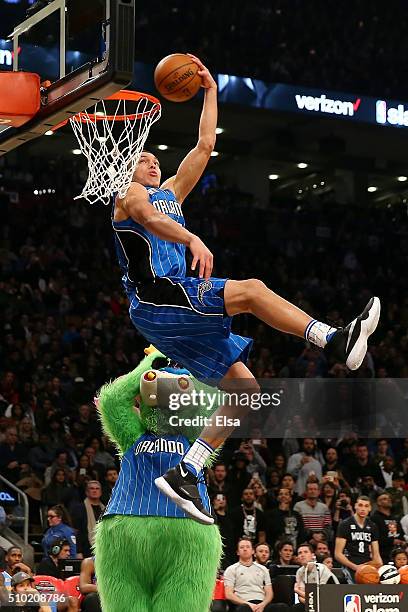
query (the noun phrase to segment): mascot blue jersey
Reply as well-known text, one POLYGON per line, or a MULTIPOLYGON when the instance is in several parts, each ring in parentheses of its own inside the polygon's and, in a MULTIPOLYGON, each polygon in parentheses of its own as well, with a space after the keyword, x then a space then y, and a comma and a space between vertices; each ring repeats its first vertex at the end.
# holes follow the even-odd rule
MULTIPOLYGON (((122 458, 119 477, 115 485, 103 517, 111 515, 161 516, 165 517, 188 518, 188 516, 173 503, 170 498, 160 492, 155 485, 154 481, 169 469, 178 465, 184 455, 190 447, 189 441, 182 435, 170 435, 158 436, 147 431, 126 452, 122 458)), ((204 478, 203 482, 198 484, 200 495, 205 508, 210 512, 210 503, 204 478)))
MULTIPOLYGON (((148 281, 158 277, 184 278, 186 274, 185 249, 184 245, 163 240, 151 233, 131 218, 121 221, 111 221, 115 232, 115 242, 117 255, 122 272, 122 282, 128 295, 135 292, 137 283, 148 281)), ((184 227, 185 223, 181 207, 171 190, 146 187, 150 203, 160 212, 167 215, 184 227)))

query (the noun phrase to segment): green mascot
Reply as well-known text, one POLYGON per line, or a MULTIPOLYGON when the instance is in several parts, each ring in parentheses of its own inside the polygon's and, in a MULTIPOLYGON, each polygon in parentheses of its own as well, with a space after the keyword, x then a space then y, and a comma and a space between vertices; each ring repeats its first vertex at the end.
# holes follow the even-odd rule
MULTIPOLYGON (((222 546, 217 525, 202 525, 191 519, 157 488, 153 480, 170 468, 178 464, 201 429, 201 424, 182 435, 179 428, 169 424, 178 420, 177 413, 162 409, 163 405, 169 406, 170 390, 189 393, 200 384, 185 369, 169 367, 168 359, 153 347, 145 350, 146 356, 135 370, 104 386, 96 400, 105 432, 115 444, 121 456, 121 470, 103 518, 97 525, 95 548, 95 566, 103 612, 209 612, 222 546)), ((210 511, 210 506, 204 478, 198 486, 203 505, 210 511)), ((199 416, 199 409, 195 405, 195 414, 199 416)), ((200 412, 208 414, 203 406, 200 412)))

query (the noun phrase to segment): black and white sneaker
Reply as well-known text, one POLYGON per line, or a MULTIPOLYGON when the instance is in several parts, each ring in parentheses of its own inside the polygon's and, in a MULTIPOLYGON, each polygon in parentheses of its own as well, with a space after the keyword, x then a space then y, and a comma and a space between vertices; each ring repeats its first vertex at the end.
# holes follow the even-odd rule
POLYGON ((207 511, 204 507, 201 498, 197 485, 199 480, 186 468, 184 463, 182 462, 174 468, 170 469, 161 477, 155 479, 155 483, 159 490, 170 498, 174 503, 191 517, 198 522, 207 525, 214 524, 214 518, 207 511))
POLYGON ((329 354, 333 354, 337 358, 342 360, 350 370, 356 370, 361 366, 367 351, 367 342, 369 337, 375 330, 379 321, 381 306, 380 301, 378 297, 372 297, 368 303, 362 313, 344 328, 340 328, 334 335, 328 343, 325 348, 329 354))

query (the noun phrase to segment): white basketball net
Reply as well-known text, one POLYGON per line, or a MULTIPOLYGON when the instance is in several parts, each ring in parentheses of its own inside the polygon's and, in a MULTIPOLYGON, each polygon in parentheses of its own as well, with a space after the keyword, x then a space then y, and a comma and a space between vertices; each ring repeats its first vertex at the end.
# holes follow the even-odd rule
POLYGON ((117 102, 115 113, 108 114, 104 100, 98 101, 92 112, 86 111, 79 116, 71 118, 70 122, 79 144, 81 151, 88 160, 88 177, 82 193, 74 199, 84 197, 89 203, 102 202, 106 205, 110 203, 112 194, 117 194, 121 198, 125 197, 131 182, 134 171, 144 147, 151 125, 161 117, 161 105, 146 97, 142 97, 136 103, 125 100, 110 101, 110 104, 117 102), (132 113, 128 111, 132 104, 132 113))

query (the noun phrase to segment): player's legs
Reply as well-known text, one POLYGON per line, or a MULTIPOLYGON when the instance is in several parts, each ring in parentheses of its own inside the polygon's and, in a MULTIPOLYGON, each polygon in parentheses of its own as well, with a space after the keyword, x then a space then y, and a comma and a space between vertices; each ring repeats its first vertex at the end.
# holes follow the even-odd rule
POLYGON ((303 337, 307 327, 312 320, 312 317, 297 307, 281 297, 268 288, 263 282, 257 279, 250 279, 241 281, 228 280, 225 285, 224 294, 224 303, 227 314, 231 316, 242 313, 250 313, 252 314, 270 326, 280 331, 298 336, 303 337))
POLYGON ((210 456, 231 434, 236 427, 225 423, 232 423, 238 418, 242 422, 252 408, 251 396, 260 392, 259 386, 254 376, 243 362, 235 362, 221 381, 219 387, 229 395, 229 401, 217 409, 212 415, 211 424, 205 427, 183 458, 180 464, 169 470, 162 476, 156 479, 155 483, 158 488, 195 520, 203 524, 212 525, 215 521, 203 506, 197 486, 197 478, 210 456), (218 425, 219 421, 226 424, 218 425))
POLYGON ((380 313, 380 301, 378 297, 371 298, 362 313, 343 329, 335 328, 314 319, 303 311, 270 290, 262 281, 255 279, 250 279, 243 281, 228 280, 225 285, 224 294, 224 305, 229 316, 241 313, 250 313, 277 330, 301 337, 322 348, 328 347, 334 354, 352 370, 359 368, 366 354, 368 337, 374 332, 378 324, 380 313))
MULTIPOLYGON (((261 281, 251 280, 249 281, 227 281, 224 292, 224 301, 228 316, 242 312, 251 312, 270 325, 284 332, 306 337, 319 346, 331 345, 334 353, 352 369, 358 369, 367 351, 367 340, 378 324, 380 309, 379 298, 372 298, 362 313, 344 329, 337 329, 314 320, 305 313, 271 291, 261 281)), ((244 418, 250 409, 251 401, 242 402, 238 401, 219 408, 212 416, 212 424, 205 428, 186 454, 180 464, 155 481, 158 488, 199 522, 212 525, 213 520, 203 509, 196 485, 197 476, 215 449, 219 447, 233 431, 233 426, 217 426, 217 416, 224 415, 235 418, 244 418)), ((243 363, 238 361, 231 365, 221 380, 219 387, 230 393, 243 393, 247 396, 260 391, 252 374, 243 363)))

